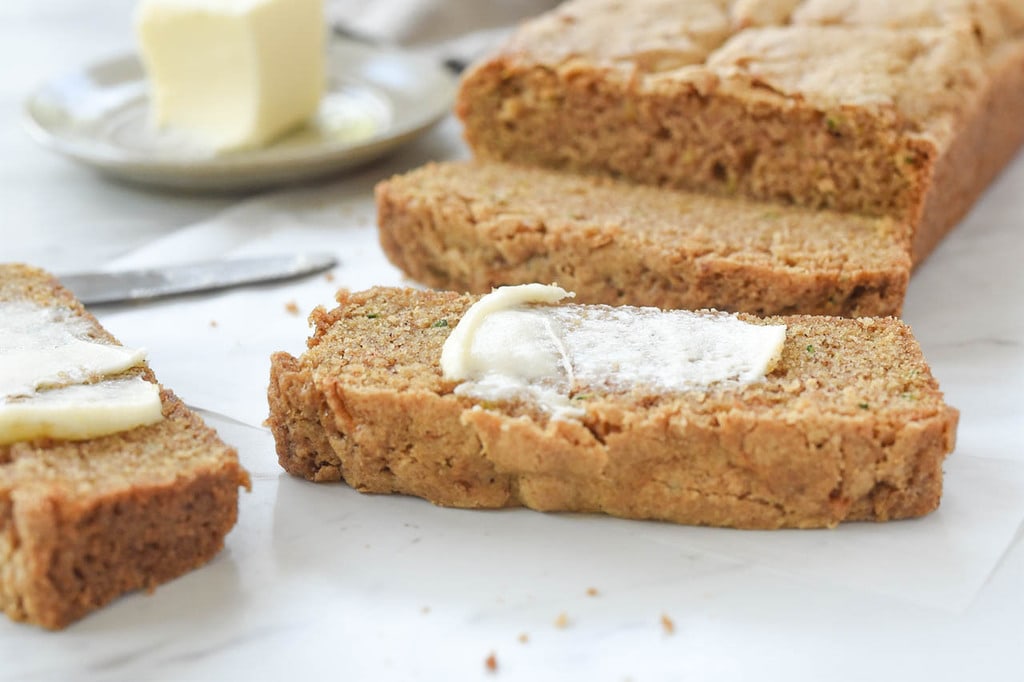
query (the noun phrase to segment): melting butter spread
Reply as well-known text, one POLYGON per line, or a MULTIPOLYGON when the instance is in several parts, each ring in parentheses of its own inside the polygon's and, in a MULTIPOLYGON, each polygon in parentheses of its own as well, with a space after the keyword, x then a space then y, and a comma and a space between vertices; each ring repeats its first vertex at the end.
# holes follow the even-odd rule
POLYGON ((159 387, 138 377, 108 379, 144 363, 144 351, 125 348, 89 338, 90 324, 66 310, 20 301, 0 303, 0 444, 40 437, 87 439, 156 422, 162 417, 159 387))
POLYGON ((741 321, 734 315, 710 311, 694 312, 623 306, 555 304, 573 295, 559 287, 531 284, 498 288, 471 306, 449 337, 442 350, 441 365, 444 377, 461 382, 454 392, 485 401, 529 399, 556 418, 571 418, 585 415, 584 401, 573 400, 591 391, 618 392, 640 389, 656 395, 705 389, 714 384, 729 382, 741 385, 759 381, 776 365, 785 339, 785 325, 757 325, 741 321))

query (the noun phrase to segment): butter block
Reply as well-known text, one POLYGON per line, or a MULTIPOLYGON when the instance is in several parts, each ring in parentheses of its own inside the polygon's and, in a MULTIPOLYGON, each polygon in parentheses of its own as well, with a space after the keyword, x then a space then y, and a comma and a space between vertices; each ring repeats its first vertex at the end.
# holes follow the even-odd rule
POLYGON ((316 112, 324 91, 326 66, 323 0, 143 0, 137 10, 136 27, 143 63, 149 79, 154 124, 162 128, 176 128, 191 134, 202 144, 220 152, 261 147, 304 123, 316 112))

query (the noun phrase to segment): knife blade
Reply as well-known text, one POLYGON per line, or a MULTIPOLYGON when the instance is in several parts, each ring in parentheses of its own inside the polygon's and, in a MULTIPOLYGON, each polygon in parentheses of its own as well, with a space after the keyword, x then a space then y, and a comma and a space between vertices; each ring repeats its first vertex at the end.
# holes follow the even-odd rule
POLYGON ((60 281, 85 305, 93 305, 152 299, 181 294, 217 290, 249 284, 282 281, 316 273, 330 268, 338 263, 334 255, 326 253, 306 253, 204 261, 125 271, 76 273, 59 276, 60 281))

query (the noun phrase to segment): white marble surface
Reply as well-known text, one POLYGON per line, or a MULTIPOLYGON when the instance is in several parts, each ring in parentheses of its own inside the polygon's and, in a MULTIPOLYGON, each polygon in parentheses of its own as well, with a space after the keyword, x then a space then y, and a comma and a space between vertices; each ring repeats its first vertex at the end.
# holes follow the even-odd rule
POLYGON ((374 244, 369 192, 374 180, 425 160, 464 153, 450 121, 399 155, 352 176, 301 193, 252 199, 168 195, 115 185, 36 147, 19 127, 19 101, 36 83, 54 73, 130 48, 130 2, 80 3, 73 0, 7 0, 0 15, 0 260, 24 260, 57 271, 178 259, 187 254, 238 254, 317 244, 337 251, 342 259, 333 283, 320 279, 140 306, 97 308, 97 315, 125 342, 148 347, 156 372, 237 446, 255 481, 224 552, 209 566, 146 595, 130 595, 59 634, 0 620, 0 680, 460 679, 643 680, 863 680, 1024 679, 1024 448, 1024 157, 1020 157, 913 280, 905 312, 949 400, 962 411, 958 447, 946 466, 947 495, 940 511, 924 520, 883 526, 853 525, 822 533, 747 533, 524 511, 474 512, 440 509, 415 499, 362 496, 340 485, 315 486, 280 473, 269 434, 260 425, 269 352, 301 349, 307 327, 284 306, 329 304, 333 286, 401 282, 374 244), (493 652, 499 669, 488 673, 484 659, 493 652), (254 328, 249 313, 256 309, 267 323, 254 328))

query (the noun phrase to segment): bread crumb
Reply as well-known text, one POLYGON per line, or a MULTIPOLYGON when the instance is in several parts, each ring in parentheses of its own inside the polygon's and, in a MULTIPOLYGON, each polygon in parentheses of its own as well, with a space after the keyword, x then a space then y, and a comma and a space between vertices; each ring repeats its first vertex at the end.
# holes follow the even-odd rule
POLYGON ((498 665, 495 653, 492 652, 485 660, 485 666, 488 671, 493 673, 497 671, 498 665))
POLYGON ((209 325, 210 327, 215 328, 218 326, 218 322, 215 320, 210 320, 209 325))
POLYGON ((674 634, 675 630, 675 625, 673 620, 666 614, 661 614, 661 624, 664 631, 666 635, 670 635, 674 634))
POLYGON ((432 609, 428 606, 423 606, 421 609, 421 613, 424 614, 429 614, 431 610, 432 609))
POLYGON ((299 315, 299 307, 295 300, 290 300, 285 305, 285 310, 289 313, 293 315, 299 315))
POLYGON ((333 272, 328 271, 330 272, 325 273, 324 277, 325 281, 329 283, 333 283, 335 281, 335 277, 333 273, 333 272))
POLYGON ((555 627, 562 629, 568 627, 569 623, 569 619, 566 613, 562 611, 557 617, 554 622, 555 627))
POLYGON ((599 595, 599 591, 594 587, 589 587, 586 591, 587 596, 595 597, 599 595))
POLYGON ((521 633, 518 637, 518 641, 523 644, 525 644, 529 642, 529 638, 528 634, 524 632, 525 633, 521 633))

